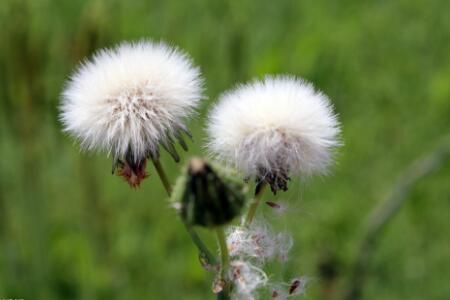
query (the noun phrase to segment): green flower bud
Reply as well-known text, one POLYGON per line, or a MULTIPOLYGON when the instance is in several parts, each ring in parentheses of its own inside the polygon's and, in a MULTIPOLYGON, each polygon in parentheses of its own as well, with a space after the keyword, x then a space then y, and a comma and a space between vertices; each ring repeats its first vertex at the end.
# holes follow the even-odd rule
POLYGON ((237 175, 229 170, 218 165, 207 162, 200 158, 192 158, 185 170, 178 180, 173 193, 172 199, 176 204, 184 221, 189 225, 197 225, 207 227, 219 226, 229 222, 238 215, 245 203, 245 194, 244 185, 237 175))

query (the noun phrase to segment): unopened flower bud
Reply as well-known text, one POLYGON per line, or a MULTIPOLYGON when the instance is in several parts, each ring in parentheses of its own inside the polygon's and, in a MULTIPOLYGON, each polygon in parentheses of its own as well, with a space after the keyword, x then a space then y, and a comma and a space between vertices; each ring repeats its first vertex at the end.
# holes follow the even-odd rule
POLYGON ((245 202, 244 186, 240 180, 229 170, 217 165, 211 164, 200 158, 193 158, 189 163, 186 170, 179 178, 173 194, 172 200, 180 204, 180 213, 185 222, 190 225, 198 225, 208 227, 220 226, 229 222, 239 214, 245 202))

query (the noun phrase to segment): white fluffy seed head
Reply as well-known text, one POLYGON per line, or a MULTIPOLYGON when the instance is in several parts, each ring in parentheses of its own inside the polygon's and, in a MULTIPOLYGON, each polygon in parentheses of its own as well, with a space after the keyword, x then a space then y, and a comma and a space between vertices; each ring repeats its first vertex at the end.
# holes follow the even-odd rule
POLYGON ((218 103, 213 109, 210 115, 207 131, 209 136, 208 147, 214 156, 232 165, 247 175, 263 177, 267 175, 287 176, 286 173, 310 175, 314 173, 325 173, 332 159, 332 149, 339 145, 338 136, 340 132, 339 123, 328 98, 322 93, 314 89, 313 85, 299 78, 284 76, 268 77, 263 80, 240 86, 220 96, 218 103))
POLYGON ((80 140, 83 148, 101 150, 120 158, 130 154, 136 160, 142 159, 150 154, 157 154, 159 144, 165 142, 172 136, 176 136, 186 129, 183 120, 191 115, 202 97, 202 82, 199 69, 193 65, 191 59, 184 53, 161 42, 157 43, 143 40, 135 43, 123 43, 114 48, 99 51, 89 60, 80 65, 71 77, 62 93, 61 118, 65 130, 80 140))

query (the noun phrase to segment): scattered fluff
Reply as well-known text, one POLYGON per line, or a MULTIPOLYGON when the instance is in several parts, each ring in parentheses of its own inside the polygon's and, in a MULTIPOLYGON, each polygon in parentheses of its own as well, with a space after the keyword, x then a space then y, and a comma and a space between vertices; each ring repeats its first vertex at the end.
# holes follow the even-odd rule
POLYGON ((193 66, 191 59, 184 53, 163 43, 142 40, 136 43, 123 43, 114 48, 99 51, 89 60, 80 65, 67 83, 62 95, 61 118, 65 130, 80 140, 84 149, 98 149, 114 155, 116 158, 132 160, 139 163, 149 155, 157 155, 159 144, 170 144, 172 135, 177 139, 181 131, 187 131, 183 120, 192 114, 202 96, 202 82, 199 69, 193 66))
POLYGON ((233 226, 229 228, 227 236, 227 245, 230 256, 234 257, 249 258, 261 265, 267 261, 276 258, 283 262, 287 260, 288 253, 293 244, 291 236, 285 233, 274 233, 266 222, 259 220, 252 223, 252 225, 248 228, 244 226, 233 226))
POLYGON ((294 77, 278 76, 276 77, 267 77, 263 80, 240 86, 220 96, 218 103, 213 109, 210 115, 207 131, 209 136, 208 147, 214 156, 232 165, 248 176, 254 176, 271 184, 272 190, 287 189, 286 184, 289 173, 309 175, 316 173, 325 173, 332 159, 332 149, 338 146, 339 123, 328 98, 322 93, 314 89, 313 85, 303 80, 294 77))
POLYGON ((232 299, 237 300, 252 300, 256 299, 256 293, 257 289, 266 285, 268 279, 264 271, 246 261, 236 260, 230 263, 229 276, 234 285, 232 299))

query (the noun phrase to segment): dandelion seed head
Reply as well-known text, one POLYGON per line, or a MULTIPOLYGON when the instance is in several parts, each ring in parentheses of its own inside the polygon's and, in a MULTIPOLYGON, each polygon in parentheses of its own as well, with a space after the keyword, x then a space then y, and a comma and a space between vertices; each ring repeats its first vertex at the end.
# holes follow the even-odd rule
POLYGON ((186 130, 185 119, 191 115, 202 97, 202 82, 199 69, 193 66, 191 59, 184 53, 163 43, 142 40, 136 43, 123 43, 114 48, 99 51, 89 60, 80 65, 68 81, 62 95, 61 113, 60 117, 66 131, 81 141, 82 148, 90 150, 97 149, 122 159, 127 156, 137 163, 150 155, 157 155, 159 144, 170 143, 172 137, 177 138, 181 132, 186 130))
POLYGON ((254 176, 271 184, 272 190, 287 189, 286 185, 290 174, 297 174, 310 175, 316 173, 325 173, 332 160, 332 150, 339 145, 338 137, 340 130, 337 117, 333 112, 332 103, 322 92, 315 90, 311 83, 294 77, 280 76, 273 77, 269 76, 263 80, 240 86, 220 96, 218 103, 211 112, 207 129, 209 138, 208 147, 213 155, 237 168, 247 176, 254 176))

